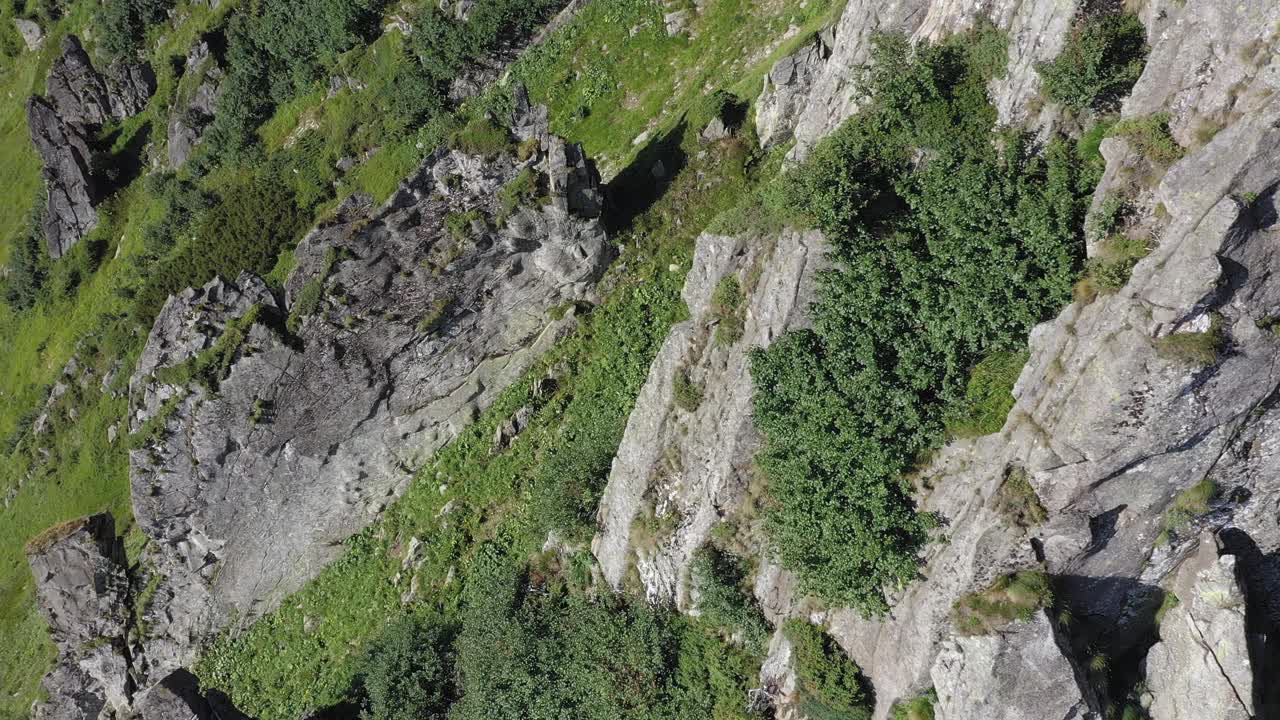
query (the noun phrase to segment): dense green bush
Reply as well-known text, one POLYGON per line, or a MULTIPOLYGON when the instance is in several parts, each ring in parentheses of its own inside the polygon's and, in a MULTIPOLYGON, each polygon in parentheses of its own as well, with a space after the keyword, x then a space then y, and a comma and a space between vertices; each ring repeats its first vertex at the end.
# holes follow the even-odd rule
POLYGON ((432 720, 445 718, 454 694, 451 649, 451 638, 442 622, 428 622, 412 616, 406 616, 390 623, 366 652, 360 664, 357 674, 364 699, 365 710, 361 717, 366 720, 432 720))
POLYGON ((250 175, 237 180, 211 209, 201 214, 191 236, 183 239, 172 252, 149 272, 137 298, 134 316, 147 324, 171 294, 187 287, 199 286, 218 275, 233 279, 243 270, 265 275, 272 268, 281 249, 302 231, 306 221, 288 189, 267 173, 250 175))
POLYGON ((994 353, 1020 351, 1031 328, 1069 300, 1082 255, 1081 223, 1085 207, 1076 152, 1064 142, 1052 140, 1040 155, 1028 139, 1007 133, 998 144, 991 142, 995 115, 985 97, 986 77, 965 38, 913 51, 903 37, 881 38, 867 80, 872 102, 817 148, 806 165, 787 175, 772 200, 785 215, 822 228, 831 243, 836 269, 821 276, 812 329, 789 333, 753 357, 755 417, 767 440, 758 460, 767 477, 773 504, 767 518, 772 543, 782 563, 796 572, 806 591, 874 613, 885 609, 882 588, 909 582, 917 572, 917 555, 933 519, 916 513, 903 473, 941 440, 948 405, 965 402, 970 368, 994 353))
POLYGON ((762 653, 769 634, 769 626, 758 606, 743 586, 746 573, 740 560, 712 548, 705 548, 696 553, 690 565, 690 572, 697 595, 697 608, 702 618, 708 623, 741 639, 742 644, 752 652, 762 653))
POLYGON ((167 19, 167 14, 174 6, 174 0, 104 0, 95 12, 94 19, 95 36, 108 55, 114 58, 134 57, 144 46, 147 27, 167 19))
POLYGON ((829 635, 806 621, 794 619, 784 624, 784 632, 793 645, 800 709, 810 720, 869 720, 872 710, 867 682, 858 666, 829 635))
POLYGON ((1063 50, 1057 58, 1038 67, 1046 95, 1051 99, 1073 110, 1113 108, 1141 75, 1146 56, 1145 27, 1136 16, 1128 14, 1102 14, 1088 17, 1074 27, 1063 50))

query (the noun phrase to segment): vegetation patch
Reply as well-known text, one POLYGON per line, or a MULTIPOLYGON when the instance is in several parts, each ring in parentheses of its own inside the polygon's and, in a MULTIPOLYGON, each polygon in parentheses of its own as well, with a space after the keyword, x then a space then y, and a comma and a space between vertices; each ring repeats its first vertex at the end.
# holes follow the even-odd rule
POLYGON ((228 377, 234 362, 251 350, 246 344, 253 326, 263 319, 263 306, 255 305, 241 316, 227 321, 222 332, 212 346, 180 364, 158 370, 155 378, 162 383, 184 387, 196 381, 210 393, 217 393, 221 382, 228 377))
POLYGON ((746 586, 750 575, 741 560, 709 547, 698 550, 689 566, 697 598, 696 605, 700 617, 710 625, 723 631, 755 655, 762 655, 770 634, 770 627, 746 586))
POLYGON ((475 118, 453 134, 450 139, 450 147, 467 154, 493 158, 507 151, 512 145, 510 134, 506 128, 498 125, 487 117, 475 118))
POLYGON ((783 631, 792 643, 797 681, 798 706, 804 715, 811 718, 841 718, 847 720, 869 720, 872 710, 868 683, 858 666, 830 636, 817 627, 803 620, 793 619, 785 623, 783 631))
POLYGON ((1018 466, 1012 466, 1005 471, 1005 477, 996 495, 994 503, 995 509, 1015 526, 1027 528, 1043 523, 1048 518, 1048 514, 1031 483, 1026 469, 1018 466))
POLYGON ((987 635, 1017 620, 1030 620, 1036 612, 1052 605, 1054 596, 1050 577, 1042 571, 1020 571, 1000 578, 990 587, 982 591, 968 594, 958 600, 953 611, 953 622, 958 632, 965 635, 987 635))
POLYGON ((1158 167, 1167 167, 1183 157, 1185 150, 1172 136, 1169 126, 1169 115, 1164 112, 1150 115, 1125 119, 1116 123, 1111 129, 1111 136, 1125 139, 1140 154, 1158 167))
POLYGON ((465 212, 453 212, 445 217, 445 228, 450 238, 457 244, 464 243, 470 239, 472 234, 472 225, 478 221, 483 220, 483 215, 477 210, 473 209, 465 212))
POLYGON ((1074 293, 1076 299, 1083 302, 1091 302, 1097 295, 1113 293, 1123 288, 1128 282, 1137 263, 1151 252, 1152 248, 1147 240, 1116 233, 1098 244, 1095 255, 1086 264, 1087 273, 1076 286, 1074 293))
POLYGON ((892 720, 935 720, 934 706, 937 700, 936 693, 932 690, 908 701, 895 703, 891 714, 892 720))
POLYGON ((1091 109, 1113 109, 1141 75, 1146 59, 1145 27, 1134 14, 1097 14, 1086 16, 1074 26, 1064 48, 1057 58, 1038 67, 1046 94, 1050 99, 1076 111, 1091 109))
POLYGON ((680 368, 673 375, 673 398, 676 405, 686 412, 693 412, 697 410, 703 399, 703 389, 691 379, 687 368, 680 368))
POLYGON ((720 280, 713 292, 711 300, 711 316, 715 324, 714 343, 717 347, 732 345, 741 339, 744 330, 745 316, 745 301, 743 289, 740 282, 735 274, 729 274, 720 280))
POLYGON ((991 70, 976 60, 970 38, 964 35, 936 46, 913 46, 900 35, 879 40, 864 82, 872 101, 816 148, 805 165, 784 175, 772 192, 780 213, 792 222, 816 225, 830 238, 835 267, 820 278, 812 329, 788 333, 752 356, 755 419, 766 439, 758 460, 774 502, 766 518, 772 546, 808 593, 873 614, 886 610, 883 588, 903 585, 918 574, 918 554, 935 520, 916 511, 904 474, 944 439, 949 407, 974 407, 981 429, 994 426, 1007 399, 1003 390, 1032 327, 1066 304, 1081 265, 1089 179, 1074 146, 1054 139, 1039 153, 1030 139, 1009 133, 993 136, 995 116, 985 93, 991 70), (970 370, 994 355, 1002 358, 985 366, 969 403, 970 370))
POLYGON ((1029 352, 1019 351, 993 353, 975 365, 970 375, 963 399, 956 403, 948 412, 946 423, 948 434, 957 437, 976 437, 999 432, 1015 402, 1012 390, 1029 357, 1029 352))
POLYGON ((1176 332, 1157 339, 1154 344, 1158 356, 1168 360, 1195 367, 1207 367, 1216 363, 1227 342, 1220 316, 1214 315, 1207 330, 1199 332, 1176 332))
POLYGON ((1164 545, 1186 528, 1197 518, 1209 512, 1211 502, 1218 494, 1219 488, 1213 480, 1206 478, 1176 495, 1165 514, 1162 523, 1162 529, 1156 540, 1156 545, 1164 545))

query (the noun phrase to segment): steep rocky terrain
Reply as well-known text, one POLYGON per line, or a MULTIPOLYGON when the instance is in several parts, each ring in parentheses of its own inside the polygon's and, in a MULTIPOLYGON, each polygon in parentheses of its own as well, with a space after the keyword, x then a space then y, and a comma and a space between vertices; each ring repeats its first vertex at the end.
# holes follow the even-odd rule
MULTIPOLYGON (((479 108, 435 149, 418 139, 421 161, 382 203, 363 193, 344 194, 281 258, 287 274, 222 276, 168 297, 128 367, 128 415, 109 440, 127 444, 132 548, 106 513, 54 527, 25 548, 57 655, 35 718, 228 718, 247 700, 269 718, 358 711, 389 719, 395 682, 412 680, 426 716, 557 717, 585 706, 662 712, 714 688, 731 699, 697 706, 709 717, 819 718, 841 692, 849 718, 1245 720, 1280 714, 1280 488, 1277 484, 1280 219, 1280 7, 1269 0, 1127 2, 1147 35, 1146 67, 1120 103, 1099 111, 1049 101, 1044 66, 1079 38, 1082 19, 1121 11, 1120 3, 1041 0, 849 0, 833 23, 811 36, 788 30, 792 51, 747 77, 760 94, 743 103, 711 86, 666 137, 625 139, 634 160, 604 187, 583 145, 552 132, 592 117, 588 99, 568 119, 535 102, 517 78, 523 38, 458 71, 447 97, 479 108), (888 611, 879 615, 814 597, 771 540, 769 475, 755 459, 766 441, 754 418, 756 351, 809 326, 838 239, 770 216, 772 172, 800 172, 824 141, 868 104, 864 69, 884 32, 926 47, 977 27, 1004 33, 1003 69, 985 87, 997 123, 1046 142, 1060 133, 1100 140, 1100 178, 1080 240, 1088 252, 1072 302, 1033 330, 1002 428, 977 438, 957 433, 918 460, 905 481, 931 528, 913 581, 883 589, 888 611), (241 654, 257 662, 302 635, 339 664, 313 695, 304 676, 273 706, 271 681, 227 672, 241 654), (666 340, 627 364, 590 342, 648 330, 666 340), (394 599, 335 598, 330 569, 341 567, 394 599), (664 314, 613 316, 612 296, 646 307, 682 302, 688 314, 663 322, 664 314), (652 696, 650 669, 713 680, 652 696), (591 425, 590 402, 621 412, 620 438, 591 425), (611 385, 574 383, 613 372, 636 377, 631 396, 611 385), (607 442, 603 464, 559 450, 607 442), (429 641, 391 621, 401 613, 432 628, 429 641), (737 213, 708 227, 697 202, 737 213), (664 234, 697 239, 680 251, 652 239, 664 234), (399 500, 428 521, 415 524, 391 512, 399 500), (334 629, 341 614, 371 627, 334 629), (1131 248, 1115 281, 1117 247, 1131 248), (618 630, 590 612, 625 619, 618 630), (514 675, 525 662, 544 675, 514 675)), ((94 155, 103 131, 145 110, 158 82, 147 65, 117 59, 102 73, 72 35, 26 114, 47 187, 43 237, 54 260, 95 229, 108 188, 94 155)), ((201 34, 177 55, 160 166, 181 172, 204 150, 234 70, 215 35, 201 34)), ((662 35, 696 45, 711 3, 661 6, 662 35)), ((591 29, 574 23, 575 1, 537 37, 550 56, 591 29)), ((475 18, 473 2, 439 2, 440 17, 464 27, 475 18)), ((364 90, 335 69, 324 103, 364 90)), ((282 154, 321 124, 299 112, 282 154)), ((431 32, 396 15, 387 26, 396 38, 431 32)), ((279 159, 286 180, 304 163, 279 159)))
MULTIPOLYGON (((853 611, 823 609, 820 615, 876 687, 877 717, 886 717, 892 705, 934 687, 938 717, 1081 717, 1102 712, 1097 677, 1086 677, 1084 651, 1135 664, 1146 649, 1157 609, 1177 569, 1198 545, 1194 526, 1160 534, 1176 497, 1206 479, 1218 488, 1208 517, 1197 523, 1216 531, 1254 597, 1246 642, 1244 613, 1220 621, 1222 641, 1208 645, 1209 665, 1226 678, 1200 681, 1235 688, 1238 702, 1194 709, 1169 696, 1171 665, 1207 661, 1175 634, 1148 657, 1152 718, 1253 717, 1267 700, 1235 677, 1263 678, 1275 662, 1268 645, 1278 619, 1268 599, 1278 590, 1269 558, 1276 551, 1275 490, 1264 477, 1274 391, 1273 285, 1274 193, 1280 178, 1273 113, 1278 69, 1272 34, 1277 10, 1265 2, 1225 5, 1191 2, 1146 12, 1153 49, 1146 70, 1124 107, 1124 118, 1168 111, 1175 138, 1194 148, 1147 191, 1141 180, 1157 172, 1141 150, 1119 139, 1103 141, 1108 167, 1095 202, 1116 193, 1135 198, 1140 208, 1131 233, 1150 235, 1155 248, 1119 293, 1080 300, 1033 334, 1031 359, 1013 392, 1018 402, 999 435, 949 444, 920 474, 923 507, 942 517, 945 531, 928 549, 922 579, 891 598, 892 610, 884 620, 867 621, 853 611), (1060 579, 1058 603, 1076 619, 1071 627, 1040 618, 1026 627, 986 639, 958 637, 951 625, 952 605, 965 593, 980 590, 1009 571, 1041 565, 1060 579), (1043 523, 1024 529, 993 508, 1010 472, 1025 472, 1049 515, 1043 523), (1208 331, 1211 325, 1225 333, 1220 360, 1203 369, 1161 350, 1163 337, 1208 331), (1223 127, 1198 149, 1194 130, 1209 121, 1223 127), (1058 665, 1058 679, 1015 669, 1058 665)), ((694 372, 705 391, 697 416, 716 417, 715 430, 664 435, 661 424, 681 415, 667 387, 676 364, 663 355, 640 398, 601 507, 602 530, 594 545, 607 577, 618 586, 632 561, 646 595, 691 605, 685 592, 689 558, 720 518, 731 521, 751 503, 743 489, 751 482, 749 405, 725 390, 739 387, 744 350, 769 338, 747 342, 694 372), (632 529, 643 496, 660 519, 657 539, 632 529), (731 448, 739 462, 689 461, 731 448)), ((794 126, 796 158, 855 108, 852 67, 866 58, 868 37, 877 29, 900 28, 923 40, 965 25, 974 15, 945 3, 876 3, 872 9, 854 1, 833 33, 774 68, 757 108, 763 137, 772 138, 794 126)), ((1061 49, 1073 12, 1062 3, 998 3, 989 16, 1010 32, 1009 74, 989 88, 1003 122, 1043 123, 1027 105, 1038 83, 1033 64, 1061 49)), ((776 618, 815 611, 765 551, 754 589, 765 613, 776 618)), ((764 283, 746 286, 747 328, 774 323, 779 290, 764 283)), ((806 262, 815 251, 782 235, 772 265, 806 262)), ((764 685, 786 687, 784 664, 766 663, 764 685)), ((704 235, 697 256, 710 256, 734 240, 704 235)), ((685 295, 705 298, 705 282, 696 263, 685 295)), ((806 295, 804 277, 797 274, 782 296, 806 295)), ((740 540, 761 549, 758 532, 739 528, 740 540)), ((691 345, 687 330, 673 333, 670 346, 691 345)), ((786 638, 775 638, 771 656, 788 653, 786 638)))

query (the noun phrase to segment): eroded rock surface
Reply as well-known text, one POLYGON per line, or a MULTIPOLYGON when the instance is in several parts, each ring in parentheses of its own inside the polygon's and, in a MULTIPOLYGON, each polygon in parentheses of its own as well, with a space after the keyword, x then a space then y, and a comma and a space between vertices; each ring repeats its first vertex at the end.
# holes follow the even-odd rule
POLYGON ((43 681, 50 700, 35 709, 34 717, 51 720, 96 718, 107 706, 120 713, 128 709, 133 687, 129 671, 128 631, 130 627, 129 580, 126 572, 123 547, 116 537, 113 518, 104 514, 73 521, 51 529, 27 546, 28 560, 35 578, 38 604, 49 625, 51 637, 58 649, 57 667, 43 681))
POLYGON ((122 120, 142 110, 155 90, 155 76, 148 65, 133 63, 119 63, 113 65, 104 73, 98 71, 76 36, 68 35, 63 39, 60 56, 50 68, 46 83, 46 96, 65 122, 89 126, 101 126, 113 120, 122 120))
POLYGON ((1212 535, 1205 533, 1196 556, 1188 560, 1180 571, 1174 591, 1180 603, 1166 613, 1160 625, 1161 640, 1148 653, 1146 665, 1147 687, 1153 698, 1149 711, 1153 720, 1248 720, 1254 717, 1254 670, 1251 664, 1249 642, 1246 631, 1246 600, 1236 578, 1236 558, 1230 555, 1220 556, 1212 535))
POLYGON ((132 381, 134 433, 154 433, 154 440, 130 455, 135 518, 160 549, 153 562, 164 579, 147 620, 152 632, 146 641, 153 677, 191 662, 205 638, 235 619, 247 624, 314 575, 340 552, 340 541, 367 525, 403 490, 425 457, 456 435, 576 322, 572 310, 553 322, 550 309, 587 298, 611 255, 597 217, 602 206, 593 169, 578 148, 537 129, 540 123, 520 117, 514 125, 536 132, 537 150, 525 161, 439 151, 380 209, 353 198, 334 219, 305 237, 296 250, 297 266, 280 298, 254 276, 214 282, 171 298, 159 315, 132 381), (199 383, 180 370, 212 350, 221 354, 216 383, 199 383), (516 176, 533 181, 529 194, 510 212, 498 205, 497 191, 516 176))
POLYGON ((98 217, 95 207, 99 193, 92 171, 92 157, 85 129, 81 126, 65 122, 54 107, 41 97, 31 97, 27 104, 27 121, 33 143, 42 160, 46 199, 45 212, 42 225, 50 257, 59 258, 98 224, 98 217))
POLYGON ((930 671, 937 698, 934 708, 937 720, 1097 720, 1102 717, 1096 700, 1086 686, 1082 689, 1083 674, 1060 648, 1056 632, 1043 612, 1038 612, 1031 620, 1021 621, 993 635, 959 637, 944 643, 930 671))

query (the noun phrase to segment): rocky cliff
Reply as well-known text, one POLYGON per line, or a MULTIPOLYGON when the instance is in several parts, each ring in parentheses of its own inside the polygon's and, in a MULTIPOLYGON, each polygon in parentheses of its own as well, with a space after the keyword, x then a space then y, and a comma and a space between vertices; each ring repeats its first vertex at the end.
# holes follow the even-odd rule
POLYGON ((453 437, 575 323, 572 309, 553 321, 551 309, 586 298, 611 255, 597 218, 601 206, 592 168, 579 149, 549 134, 531 110, 534 119, 516 118, 529 154, 485 157, 440 150, 380 209, 352 198, 333 219, 306 237, 296 250, 297 265, 279 298, 256 277, 216 281, 172 298, 159 315, 132 381, 132 431, 145 441, 131 456, 135 516, 160 549, 150 559, 161 586, 148 613, 147 658, 159 676, 193 660, 203 639, 232 622, 249 623, 313 576, 341 551, 340 542, 369 523, 405 488, 422 459, 453 437), (512 182, 527 183, 527 193, 511 206, 501 206, 500 190, 512 182))
MULTIPOLYGON (((1273 279, 1280 158, 1276 94, 1280 79, 1274 32, 1280 10, 1269 2, 1189 2, 1151 3, 1142 11, 1152 49, 1146 71, 1122 109, 1126 119, 1167 111, 1174 136, 1190 151, 1166 171, 1121 137, 1103 143, 1108 168, 1094 202, 1120 194, 1137 207, 1125 231, 1153 244, 1123 290, 1079 300, 1032 334, 1030 359, 1015 389, 1016 405, 1000 434, 948 445, 920 475, 920 506, 942 518, 945 530, 926 551, 921 579, 892 597, 888 616, 870 621, 849 610, 822 607, 797 594, 789 574, 775 566, 753 523, 737 524, 735 543, 759 557, 755 594, 771 620, 797 615, 822 621, 863 669, 876 689, 876 718, 888 717, 891 706, 934 687, 938 717, 1098 717, 1140 670, 1156 631, 1155 616, 1181 564, 1196 552, 1200 527, 1215 531, 1250 601, 1222 598, 1242 620, 1221 631, 1234 642, 1230 652, 1194 650, 1183 629, 1160 625, 1161 642, 1147 659, 1145 680, 1156 696, 1151 716, 1160 720, 1254 714, 1270 693, 1238 678, 1274 675, 1277 575, 1274 559, 1280 540, 1274 517, 1277 489, 1266 471, 1273 462, 1276 335, 1270 330, 1279 300, 1273 279), (1042 566, 1056 578, 1059 610, 1075 620, 1069 627, 1051 615, 981 640, 962 636, 952 625, 952 605, 1012 570, 1042 566), (1178 668, 1212 665, 1221 660, 1220 674, 1201 681, 1215 690, 1232 687, 1239 698, 1192 710, 1171 689, 1178 668), (1048 516, 1027 528, 998 509, 1001 486, 1024 473, 1048 516), (1221 350, 1203 365, 1169 349, 1202 338, 1217 339, 1221 350), (1186 518, 1181 500, 1197 488, 1215 488, 1205 513, 1186 518), (1110 677, 1085 665, 1127 664, 1110 677)), ((709 391, 696 415, 716 415, 716 431, 667 434, 662 424, 683 415, 666 387, 679 366, 680 351, 663 352, 641 397, 606 490, 595 548, 605 573, 616 586, 631 567, 649 597, 683 599, 689 555, 708 536, 708 514, 732 520, 750 504, 742 473, 753 450, 748 403, 723 399, 723 389, 744 383, 743 352, 770 336, 748 333, 749 340, 715 353, 691 374, 709 391), (641 502, 655 503, 658 537, 632 529, 641 502), (687 461, 702 458, 729 452, 734 462, 687 461)), ((1075 124, 1061 109, 1037 101, 1036 61, 1053 57, 1063 46, 1077 7, 1063 2, 853 2, 834 29, 773 69, 756 109, 763 136, 777 143, 794 136, 796 160, 858 107, 857 72, 876 30, 904 30, 920 41, 961 29, 984 13, 1010 34, 1008 71, 988 87, 1002 122, 1041 129, 1075 124)), ((785 289, 748 285, 746 327, 778 322, 762 306, 810 293, 799 273, 785 289)), ((787 642, 777 637, 761 683, 787 701, 787 642)), ((788 246, 785 233, 775 246, 774 264, 808 263, 822 239, 788 246)), ((740 240, 703 236, 697 257, 713 257, 740 240)), ((691 274, 686 294, 706 296, 701 259, 691 274)), ((687 326, 674 332, 668 349, 694 345, 687 326)), ((1169 617, 1210 615, 1203 602, 1169 617)), ((696 328, 699 305, 689 300, 696 328)))

